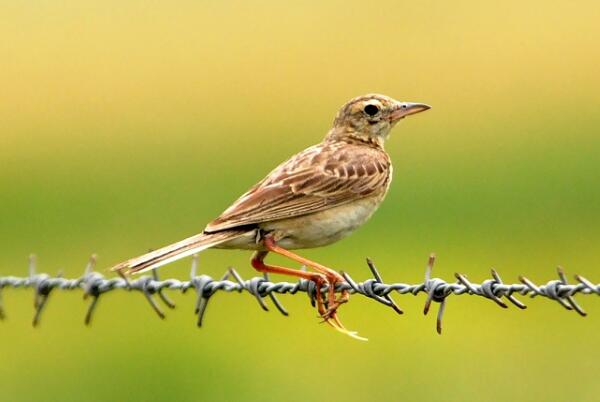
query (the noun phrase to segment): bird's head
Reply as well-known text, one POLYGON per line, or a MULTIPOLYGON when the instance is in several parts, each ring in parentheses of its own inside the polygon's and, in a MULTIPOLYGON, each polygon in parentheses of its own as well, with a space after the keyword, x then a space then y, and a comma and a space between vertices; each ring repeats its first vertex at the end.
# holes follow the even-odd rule
POLYGON ((342 107, 336 116, 333 126, 326 138, 333 139, 338 139, 351 138, 377 144, 382 146, 385 140, 396 123, 405 117, 414 114, 430 109, 430 106, 420 103, 401 102, 389 97, 378 94, 370 94, 353 98, 342 107))

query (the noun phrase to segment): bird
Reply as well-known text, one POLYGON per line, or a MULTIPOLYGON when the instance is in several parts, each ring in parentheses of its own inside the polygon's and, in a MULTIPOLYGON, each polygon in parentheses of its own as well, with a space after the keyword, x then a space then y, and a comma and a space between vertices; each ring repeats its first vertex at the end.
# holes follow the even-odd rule
POLYGON ((282 163, 240 197, 219 216, 207 225, 201 233, 115 265, 112 270, 124 275, 144 272, 211 248, 252 250, 251 266, 259 272, 287 275, 315 282, 317 309, 322 320, 337 330, 358 339, 365 339, 346 329, 337 315, 338 308, 350 298, 347 289, 336 295, 336 285, 345 281, 342 275, 333 269, 298 255, 293 250, 327 246, 347 236, 368 221, 381 204, 389 190, 393 171, 391 159, 383 146, 393 127, 405 117, 428 110, 430 106, 424 103, 402 102, 381 94, 368 94, 353 98, 343 105, 336 115, 331 128, 321 142, 298 153, 282 163), (311 269, 305 270, 272 265, 264 261, 269 253, 278 254, 311 269), (327 288, 325 296, 319 289, 327 288))

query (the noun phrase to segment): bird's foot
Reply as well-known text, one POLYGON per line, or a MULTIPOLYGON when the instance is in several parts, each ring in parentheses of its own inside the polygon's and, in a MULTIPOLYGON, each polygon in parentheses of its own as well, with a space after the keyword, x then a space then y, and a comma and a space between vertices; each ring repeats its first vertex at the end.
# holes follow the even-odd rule
MULTIPOLYGON (((324 323, 325 322, 338 331, 355 339, 366 341, 369 339, 359 336, 357 332, 348 330, 341 322, 337 314, 338 308, 343 304, 348 302, 349 298, 349 293, 347 290, 343 290, 340 296, 336 298, 335 285, 344 280, 337 272, 334 278, 328 276, 326 280, 327 285, 329 286, 327 302, 323 301, 323 296, 321 292, 317 292, 317 296, 316 298, 318 310, 324 323)), ((322 288, 322 284, 317 284, 317 289, 322 288)))

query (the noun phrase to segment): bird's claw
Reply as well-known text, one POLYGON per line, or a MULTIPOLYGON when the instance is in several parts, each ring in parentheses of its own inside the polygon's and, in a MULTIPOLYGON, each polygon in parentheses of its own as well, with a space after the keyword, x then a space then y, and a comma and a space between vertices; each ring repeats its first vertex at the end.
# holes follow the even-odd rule
POLYGON ((349 331, 341 322, 337 314, 337 309, 343 304, 348 302, 349 298, 349 293, 347 290, 343 290, 340 296, 336 298, 335 290, 336 278, 333 280, 326 281, 329 285, 328 298, 327 302, 324 302, 323 295, 319 292, 317 292, 317 304, 320 316, 324 320, 321 322, 325 322, 339 332, 361 341, 366 341, 369 339, 359 336, 356 331, 349 331))
POLYGON ((329 318, 325 318, 323 322, 326 322, 336 330, 339 332, 358 340, 364 341, 368 341, 368 339, 360 336, 358 334, 356 331, 350 331, 345 328, 337 316, 336 312, 332 312, 329 318))

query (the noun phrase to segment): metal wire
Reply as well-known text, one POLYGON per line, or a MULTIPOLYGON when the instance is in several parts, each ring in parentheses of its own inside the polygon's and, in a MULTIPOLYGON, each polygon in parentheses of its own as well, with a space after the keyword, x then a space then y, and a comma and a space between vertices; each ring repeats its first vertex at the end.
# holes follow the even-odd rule
MULTIPOLYGON (((60 273, 56 276, 36 272, 36 257, 30 256, 29 277, 0 276, 0 319, 5 319, 5 314, 2 302, 2 291, 6 288, 30 288, 34 290, 34 311, 33 326, 38 325, 52 290, 83 290, 84 299, 91 298, 84 320, 86 325, 90 325, 100 297, 106 293, 117 290, 140 292, 160 318, 164 318, 165 314, 157 302, 155 295, 169 308, 175 307, 163 290, 177 290, 184 293, 192 288, 197 297, 194 312, 197 317, 197 325, 201 327, 209 300, 216 292, 247 292, 253 295, 263 310, 269 310, 264 298, 269 297, 277 309, 284 315, 289 315, 275 295, 282 294, 306 293, 314 307, 317 289, 313 283, 303 279, 296 282, 271 282, 267 275, 244 280, 235 269, 229 268, 221 279, 214 279, 207 275, 198 275, 198 256, 193 257, 189 280, 168 279, 160 280, 156 271, 150 276, 143 276, 133 280, 123 277, 106 278, 100 273, 95 271, 96 257, 91 257, 81 277, 74 279, 63 278, 60 273)), ((391 298, 392 293, 417 295, 425 292, 426 298, 423 313, 427 315, 433 301, 440 304, 437 316, 436 327, 438 333, 442 333, 442 320, 449 295, 476 295, 490 300, 503 308, 508 308, 507 301, 521 309, 527 308, 515 295, 537 296, 556 301, 566 309, 585 317, 585 312, 574 300, 574 295, 600 295, 600 284, 594 284, 580 275, 574 275, 576 283, 569 284, 561 267, 557 268, 558 278, 540 286, 523 276, 519 277, 519 283, 505 284, 495 270, 491 270, 491 278, 479 284, 470 282, 464 274, 455 274, 456 282, 450 283, 440 278, 432 277, 435 256, 431 254, 426 268, 424 282, 415 284, 395 283, 385 284, 373 261, 366 259, 373 278, 357 283, 346 273, 341 273, 347 282, 336 284, 336 292, 347 290, 351 293, 367 297, 393 309, 398 314, 404 313, 391 298)), ((319 290, 326 296, 327 286, 319 290)))

